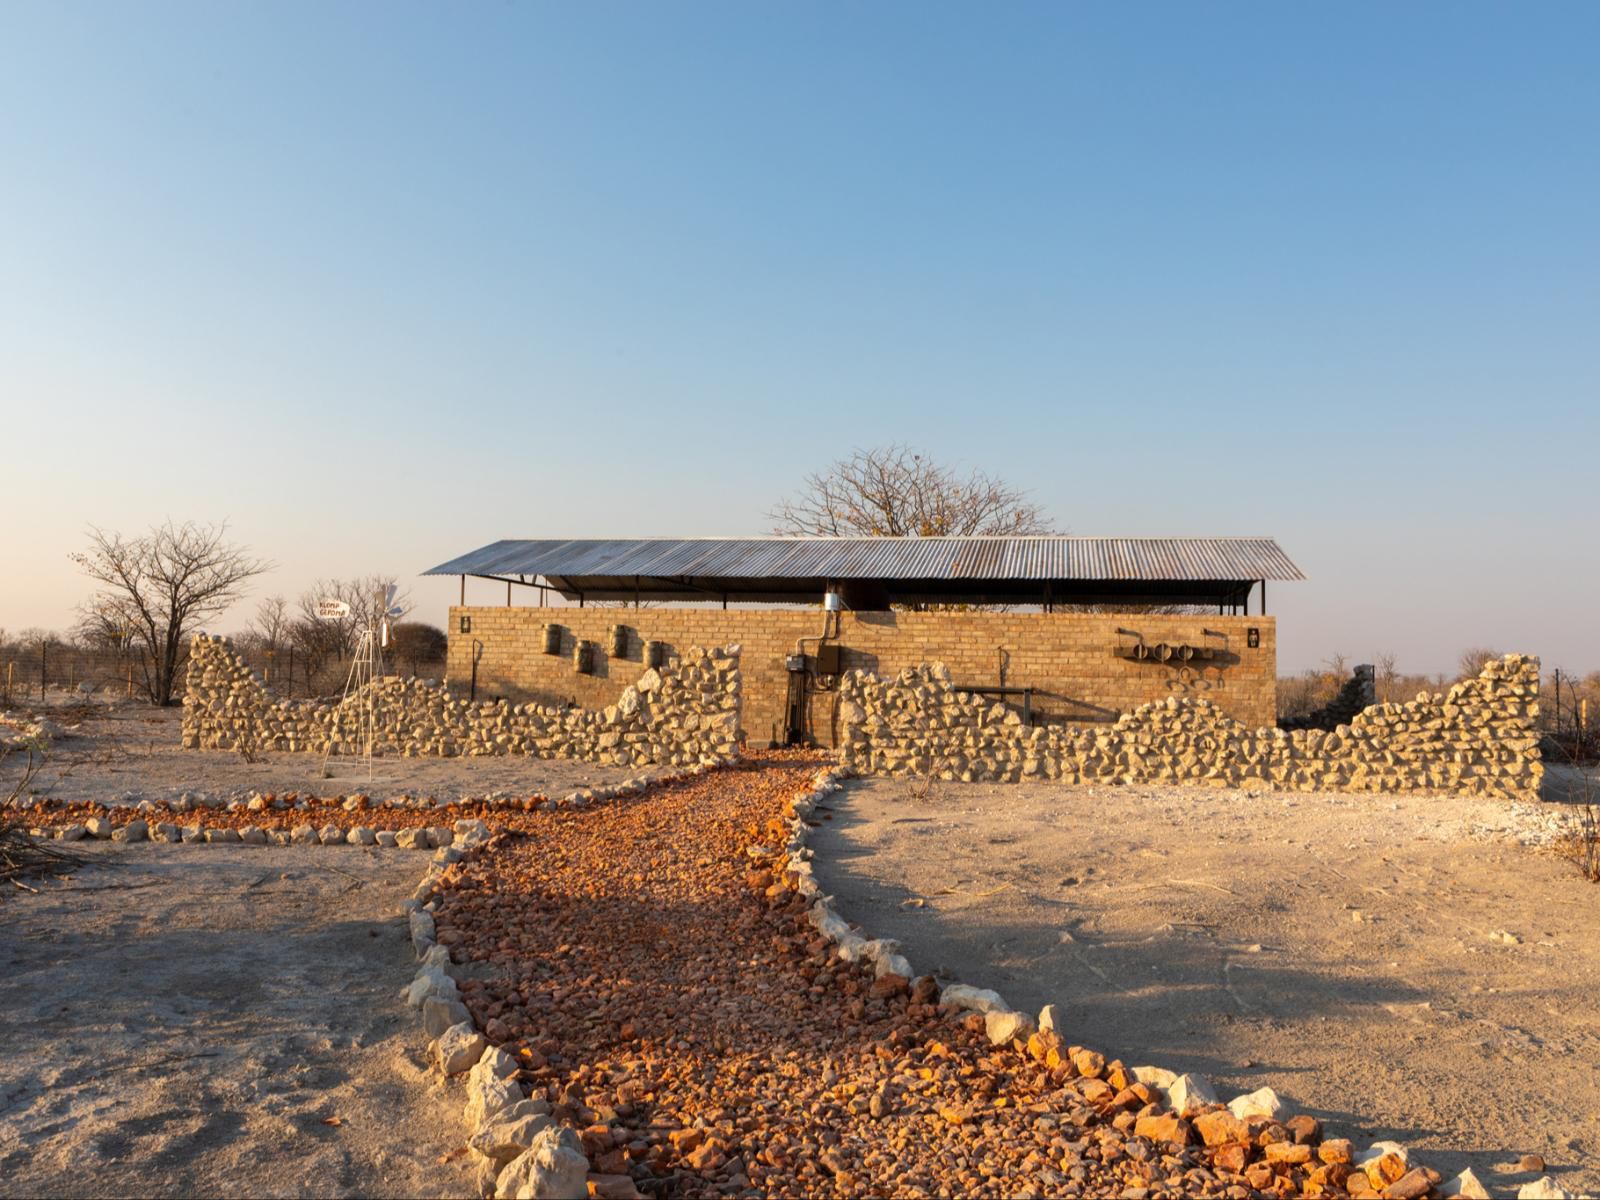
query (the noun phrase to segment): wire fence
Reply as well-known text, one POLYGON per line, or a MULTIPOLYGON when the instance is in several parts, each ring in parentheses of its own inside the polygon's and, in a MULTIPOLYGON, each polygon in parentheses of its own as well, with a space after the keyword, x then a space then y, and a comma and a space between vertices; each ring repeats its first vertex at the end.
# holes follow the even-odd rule
MULTIPOLYGON (((1600 671, 1582 677, 1560 668, 1547 669, 1541 682, 1539 713, 1534 726, 1543 737, 1546 758, 1553 761, 1591 762, 1600 756, 1600 671)), ((1280 722, 1302 717, 1328 705, 1351 674, 1342 663, 1328 669, 1278 679, 1278 713, 1280 722)), ((1421 691, 1444 692, 1456 681, 1448 678, 1379 673, 1375 682, 1378 703, 1402 703, 1413 699, 1421 691)))
MULTIPOLYGON (((102 700, 150 698, 150 663, 141 653, 91 648, 55 641, 43 643, 0 645, 0 708, 56 703, 75 697, 102 700)), ((309 655, 293 646, 278 650, 248 649, 240 651, 248 664, 282 698, 334 697, 341 693, 349 674, 350 658, 331 654, 309 655)), ((443 679, 446 667, 442 660, 411 662, 392 658, 385 663, 386 673, 443 679)), ((183 697, 187 658, 180 661, 174 688, 174 701, 183 697)))

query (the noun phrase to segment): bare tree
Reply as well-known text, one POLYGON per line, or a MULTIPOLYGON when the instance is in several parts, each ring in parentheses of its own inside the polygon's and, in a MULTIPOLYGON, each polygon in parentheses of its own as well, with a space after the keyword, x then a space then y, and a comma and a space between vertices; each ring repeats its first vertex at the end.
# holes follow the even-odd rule
POLYGON ((777 533, 822 536, 872 536, 1026 535, 1052 532, 1052 525, 1040 507, 1027 500, 1027 493, 976 469, 964 476, 909 447, 899 444, 857 451, 824 470, 807 475, 800 493, 783 500, 768 513, 777 533))
POLYGON ((263 649, 274 653, 288 642, 292 617, 287 600, 281 594, 265 597, 258 605, 256 614, 249 624, 249 632, 254 635, 263 649))
POLYGON ((391 628, 390 649, 395 658, 406 663, 410 674, 415 675, 420 664, 438 662, 446 658, 448 647, 448 638, 444 631, 430 624, 419 622, 401 622, 391 628))
POLYGON ((104 586, 85 608, 120 627, 131 628, 134 644, 142 650, 145 689, 154 704, 171 705, 186 637, 206 620, 221 613, 243 595, 245 583, 271 567, 225 539, 226 525, 173 524, 170 520, 141 536, 129 538, 91 527, 89 550, 70 556, 86 574, 104 586))
POLYGON ((1397 656, 1390 651, 1377 656, 1375 667, 1375 677, 1378 699, 1383 703, 1399 698, 1397 686, 1400 678, 1397 668, 1397 656))
POLYGON ((1502 657, 1500 651, 1480 646, 1467 649, 1461 655, 1458 663, 1459 679, 1475 679, 1489 661, 1502 657))
MULTIPOLYGON (((333 623, 322 621, 314 617, 302 617, 293 621, 288 630, 288 641, 298 654, 305 685, 308 692, 315 692, 317 678, 329 660, 340 656, 344 651, 340 630, 333 623)), ((287 681, 292 685, 293 679, 287 681)))
MULTIPOLYGON (((359 578, 318 580, 299 600, 300 620, 297 625, 309 622, 323 626, 323 635, 314 635, 304 628, 300 631, 305 642, 332 648, 335 657, 341 659, 353 653, 363 631, 382 616, 383 598, 396 580, 378 573, 359 578), (319 602, 325 599, 339 600, 349 606, 349 614, 324 620, 318 617, 319 602)), ((392 606, 400 609, 400 617, 409 609, 409 592, 397 591, 392 606)))

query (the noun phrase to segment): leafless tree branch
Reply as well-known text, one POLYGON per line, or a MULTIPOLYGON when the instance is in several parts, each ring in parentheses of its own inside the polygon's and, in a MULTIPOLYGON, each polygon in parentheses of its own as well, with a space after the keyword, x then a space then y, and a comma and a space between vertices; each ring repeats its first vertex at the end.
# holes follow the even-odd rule
POLYGON ((245 583, 271 567, 225 539, 226 526, 167 522, 133 538, 91 526, 88 550, 70 556, 88 576, 103 585, 84 610, 107 629, 128 630, 125 636, 143 651, 146 661, 146 690, 154 704, 172 704, 185 638, 210 618, 217 616, 243 595, 245 583))
POLYGON ((906 445, 896 444, 872 449, 860 449, 822 471, 808 474, 799 493, 778 503, 768 514, 776 533, 821 536, 934 536, 1032 534, 1052 533, 1053 526, 1041 507, 1027 500, 1027 493, 975 468, 964 476, 906 445))

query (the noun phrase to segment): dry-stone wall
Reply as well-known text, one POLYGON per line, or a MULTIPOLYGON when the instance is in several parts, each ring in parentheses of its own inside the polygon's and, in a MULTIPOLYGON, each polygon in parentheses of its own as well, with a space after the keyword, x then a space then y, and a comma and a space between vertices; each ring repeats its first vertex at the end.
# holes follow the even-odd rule
POLYGON ((902 672, 894 681, 855 671, 841 681, 842 765, 860 773, 929 775, 966 781, 1056 780, 1072 783, 1189 783, 1223 787, 1258 786, 1287 790, 1446 791, 1526 799, 1535 797, 1543 770, 1533 723, 1538 711, 1539 659, 1513 654, 1487 664, 1478 678, 1456 684, 1445 693, 1422 693, 1412 702, 1371 706, 1331 731, 1247 728, 1203 699, 1169 699, 1144 705, 1107 727, 1025 727, 1013 709, 954 689, 942 663, 902 672))
POLYGON ((1363 710, 1377 703, 1375 668, 1369 664, 1356 665, 1350 679, 1346 680, 1337 694, 1328 704, 1304 716, 1282 719, 1278 723, 1281 728, 1292 730, 1318 729, 1331 732, 1340 725, 1349 723, 1363 710))
MULTIPOLYGON (((686 660, 672 659, 660 670, 647 670, 615 703, 599 711, 496 700, 475 702, 457 697, 439 683, 385 677, 371 685, 375 753, 409 756, 499 755, 522 754, 542 758, 565 758, 617 765, 687 765, 719 763, 736 758, 740 700, 739 647, 714 650, 692 649, 686 660)), ((182 731, 185 748, 355 753, 369 704, 366 690, 345 700, 286 700, 275 695, 224 638, 199 635, 192 642, 182 731)))

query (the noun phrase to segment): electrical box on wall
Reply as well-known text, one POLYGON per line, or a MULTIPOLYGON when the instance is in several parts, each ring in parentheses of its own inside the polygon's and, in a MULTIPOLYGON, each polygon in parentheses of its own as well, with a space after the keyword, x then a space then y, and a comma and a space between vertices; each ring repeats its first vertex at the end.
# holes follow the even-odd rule
POLYGON ((816 674, 826 676, 836 676, 841 674, 842 646, 835 644, 819 644, 816 655, 816 674))

